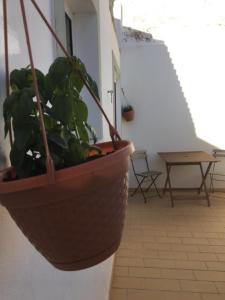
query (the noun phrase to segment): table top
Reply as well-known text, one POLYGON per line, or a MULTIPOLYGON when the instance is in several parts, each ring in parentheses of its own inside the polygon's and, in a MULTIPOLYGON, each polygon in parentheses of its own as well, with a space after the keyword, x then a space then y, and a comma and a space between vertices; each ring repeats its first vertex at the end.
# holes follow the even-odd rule
POLYGON ((184 163, 185 164, 191 163, 210 162, 217 162, 218 160, 213 156, 203 151, 187 151, 183 152, 158 152, 159 156, 167 163, 171 163, 180 164, 184 163))

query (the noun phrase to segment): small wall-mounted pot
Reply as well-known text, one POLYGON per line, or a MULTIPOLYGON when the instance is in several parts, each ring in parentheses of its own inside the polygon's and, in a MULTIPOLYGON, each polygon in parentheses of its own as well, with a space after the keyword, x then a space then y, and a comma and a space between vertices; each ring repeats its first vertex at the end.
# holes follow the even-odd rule
POLYGON ((130 104, 129 106, 123 107, 122 110, 122 116, 124 120, 128 122, 133 120, 134 118, 134 110, 132 106, 130 104))

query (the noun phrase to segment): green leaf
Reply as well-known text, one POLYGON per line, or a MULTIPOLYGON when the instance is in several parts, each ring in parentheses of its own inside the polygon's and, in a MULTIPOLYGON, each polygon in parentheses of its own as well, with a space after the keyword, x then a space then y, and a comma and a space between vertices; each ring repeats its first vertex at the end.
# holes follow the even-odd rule
MULTIPOLYGON (((28 68, 23 68, 19 70, 17 69, 13 70, 10 75, 10 84, 13 89, 13 90, 26 88, 27 87, 33 87, 33 82, 32 71, 30 67, 28 68)), ((35 68, 35 72, 38 84, 39 89, 43 92, 45 87, 45 77, 43 73, 40 70, 36 69, 35 68)))
POLYGON ((52 152, 51 153, 51 157, 53 160, 54 164, 56 167, 60 165, 61 165, 62 162, 62 158, 58 155, 52 152))
MULTIPOLYGON (((85 66, 82 61, 75 57, 71 60, 65 57, 58 57, 50 67, 46 76, 40 71, 35 69, 39 89, 41 98, 45 125, 50 153, 51 153, 55 165, 58 169, 64 167, 82 163, 87 159, 90 150, 89 139, 89 135, 96 143, 96 137, 94 131, 91 126, 87 124, 88 114, 88 109, 80 94, 84 86, 84 80, 93 93, 98 96, 98 91, 96 83, 87 72, 85 66)), ((14 141, 10 156, 13 165, 16 169, 18 178, 22 178, 45 172, 45 160, 46 156, 36 108, 34 87, 31 69, 29 67, 11 72, 10 79, 12 94, 5 99, 3 110, 5 125, 5 135, 7 135, 12 119, 12 126, 14 133, 14 141)))
POLYGON ((72 66, 68 58, 64 57, 58 57, 51 66, 48 73, 48 77, 51 82, 53 86, 64 86, 65 83, 68 78, 68 77, 72 70, 72 66))
POLYGON ((10 159, 12 166, 16 168, 16 171, 20 170, 21 166, 22 166, 25 155, 26 154, 24 149, 22 150, 18 150, 15 144, 15 142, 12 146, 10 154, 10 159))
POLYGON ((3 104, 3 114, 5 125, 4 129, 5 137, 7 136, 10 126, 12 114, 13 108, 16 102, 17 100, 18 102, 19 94, 16 92, 14 92, 6 98, 3 104))
POLYGON ((50 111, 51 116, 63 123, 65 125, 69 123, 72 120, 73 116, 73 104, 71 98, 67 96, 55 96, 53 100, 52 101, 52 105, 53 105, 50 111))
POLYGON ((85 124, 81 122, 79 122, 77 128, 79 135, 81 140, 85 142, 89 142, 89 139, 88 132, 87 132, 85 124))
POLYGON ((99 96, 98 87, 96 81, 93 80, 89 74, 87 74, 87 79, 89 86, 95 95, 99 100, 100 97, 99 96))
MULTIPOLYGON (((35 72, 38 84, 39 89, 40 89, 44 90, 45 86, 45 77, 44 75, 40 70, 36 69, 35 68, 35 72)), ((30 87, 33 86, 33 80, 32 71, 30 68, 27 73, 27 79, 30 87)))
POLYGON ((54 86, 52 82, 49 74, 48 73, 45 77, 45 97, 43 101, 45 105, 46 104, 47 104, 48 99, 51 103, 51 100, 53 96, 54 90, 54 86))
POLYGON ((86 153, 85 153, 84 149, 80 143, 80 141, 79 140, 74 138, 75 139, 71 139, 69 143, 69 150, 66 154, 65 157, 65 161, 67 165, 75 165, 80 163, 84 161, 86 157, 86 153))
POLYGON ((49 140, 55 144, 66 150, 68 149, 68 146, 66 142, 57 132, 53 131, 54 132, 49 132, 48 135, 48 140, 49 140))
POLYGON ((84 101, 79 100, 74 102, 74 112, 75 118, 79 120, 80 121, 86 122, 88 117, 88 110, 87 106, 84 101))
POLYGON ((57 125, 57 124, 56 120, 51 117, 50 115, 44 114, 43 116, 46 130, 49 131, 47 130, 54 129, 57 125))
POLYGON ((84 79, 88 84, 90 88, 97 98, 99 99, 99 94, 97 84, 88 73, 86 70, 85 66, 81 60, 74 56, 73 59, 74 64, 75 68, 75 70, 78 70, 84 79))
POLYGON ((26 69, 24 68, 19 70, 17 69, 13 70, 10 75, 10 84, 11 86, 15 86, 19 89, 30 86, 29 85, 29 81, 27 79, 27 75, 29 71, 26 69))
POLYGON ((97 142, 97 138, 95 129, 90 125, 86 122, 85 125, 90 135, 90 139, 92 139, 94 144, 98 143, 97 142))
POLYGON ((13 107, 18 99, 19 99, 19 93, 17 92, 13 92, 12 94, 7 97, 6 98, 3 104, 3 112, 7 112, 11 114, 12 114, 12 111, 13 107))
POLYGON ((14 143, 17 149, 20 151, 24 150, 24 149, 28 144, 29 139, 31 138, 32 132, 32 128, 26 127, 22 127, 20 128, 18 127, 14 129, 14 143))
POLYGON ((74 69, 73 71, 70 75, 69 80, 70 78, 71 85, 74 89, 75 87, 76 92, 80 93, 84 85, 84 84, 81 78, 78 73, 78 71, 77 73, 74 69))
POLYGON ((34 92, 32 88, 26 88, 22 89, 19 97, 13 106, 12 110, 12 114, 13 118, 20 120, 30 115, 34 112, 35 106, 33 100, 34 92))
MULTIPOLYGON (((18 170, 17 169, 17 174, 19 178, 26 178, 37 174, 34 173, 36 168, 35 163, 35 162, 32 157, 33 156, 27 155, 25 155, 22 166, 23 167, 18 170)), ((37 173, 37 170, 36 171, 37 173)))

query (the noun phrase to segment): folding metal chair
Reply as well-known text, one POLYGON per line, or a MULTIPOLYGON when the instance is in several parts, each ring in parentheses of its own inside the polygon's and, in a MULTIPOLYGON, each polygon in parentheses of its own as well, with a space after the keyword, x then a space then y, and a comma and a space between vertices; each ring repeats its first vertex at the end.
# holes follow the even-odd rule
POLYGON ((220 161, 213 164, 212 170, 209 174, 210 178, 210 192, 214 192, 214 181, 224 181, 225 183, 225 150, 214 149, 213 151, 213 155, 215 158, 219 158, 220 161), (224 172, 221 172, 221 168, 224 168, 224 172))
POLYGON ((162 173, 163 172, 152 170, 150 170, 146 151, 144 150, 139 150, 134 152, 131 156, 131 163, 135 178, 136 178, 138 186, 137 187, 131 195, 132 196, 133 196, 140 190, 146 204, 147 200, 145 193, 147 193, 152 186, 153 186, 155 190, 157 195, 161 198, 161 196, 156 185, 156 181, 158 178, 162 173), (137 166, 138 162, 142 161, 143 165, 141 166, 145 168, 145 169, 146 170, 141 172, 137 170, 137 166), (147 187, 144 192, 142 186, 147 180, 149 183, 148 187, 147 187))

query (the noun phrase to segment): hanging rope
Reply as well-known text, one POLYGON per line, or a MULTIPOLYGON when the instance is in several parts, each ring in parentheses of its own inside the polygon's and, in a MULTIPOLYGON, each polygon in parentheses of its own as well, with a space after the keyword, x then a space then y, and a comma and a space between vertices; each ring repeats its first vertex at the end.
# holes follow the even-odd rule
MULTIPOLYGON (((119 134, 115 128, 113 127, 101 105, 99 100, 93 92, 85 78, 82 75, 79 71, 80 70, 77 70, 81 79, 86 87, 93 98, 98 107, 102 113, 105 119, 108 124, 111 138, 113 143, 116 149, 115 138, 115 137, 119 140, 121 140, 121 138, 119 135, 119 134)), ((52 34, 58 44, 63 52, 64 52, 65 56, 69 58, 71 62, 74 66, 76 69, 76 66, 73 61, 71 56, 65 48, 63 44, 58 37, 56 33, 51 26, 42 12, 40 8, 37 4, 35 0, 31 0, 31 1, 42 19, 52 34)))
MULTIPOLYGON (((7 0, 3 0, 3 19, 4 35, 4 39, 5 57, 5 80, 6 96, 8 97, 10 93, 10 89, 9 70, 9 61, 8 38, 8 25, 7 6, 7 0)), ((12 147, 13 140, 12 137, 12 132, 11 123, 10 121, 9 128, 9 134, 10 146, 12 147)))
MULTIPOLYGON (((54 164, 50 154, 44 122, 43 113, 41 105, 41 101, 36 74, 34 64, 30 39, 29 31, 28 27, 24 0, 20 0, 20 4, 21 8, 23 23, 30 62, 35 93, 37 101, 37 108, 39 113, 39 117, 40 127, 44 144, 46 156, 46 166, 48 178, 51 184, 55 182, 55 173, 54 164)), ((42 12, 40 8, 34 0, 31 1, 38 13, 48 28, 55 39, 57 43, 64 53, 66 57, 68 57, 82 80, 85 86, 91 95, 95 102, 98 107, 102 113, 109 127, 110 134, 114 148, 114 149, 118 149, 116 145, 115 140, 121 140, 120 136, 116 129, 114 128, 102 107, 98 98, 92 90, 89 84, 80 71, 77 67, 73 59, 64 46, 51 26, 42 12)), ((9 96, 10 94, 9 65, 8 37, 8 33, 7 6, 7 0, 3 0, 3 8, 4 30, 5 61, 6 79, 6 95, 9 96)), ((13 142, 12 137, 12 130, 10 125, 9 131, 10 141, 11 147, 13 142)))
POLYGON ((50 155, 47 139, 47 136, 44 123, 42 107, 41 106, 41 102, 39 90, 37 80, 34 64, 33 59, 31 46, 30 41, 29 33, 25 9, 24 2, 23 0, 20 0, 21 9, 24 27, 26 39, 31 68, 34 87, 35 92, 37 101, 37 107, 39 114, 39 118, 41 131, 45 149, 46 157, 46 164, 47 172, 49 180, 49 183, 53 183, 55 182, 55 178, 54 173, 55 175, 54 165, 52 159, 50 155))

